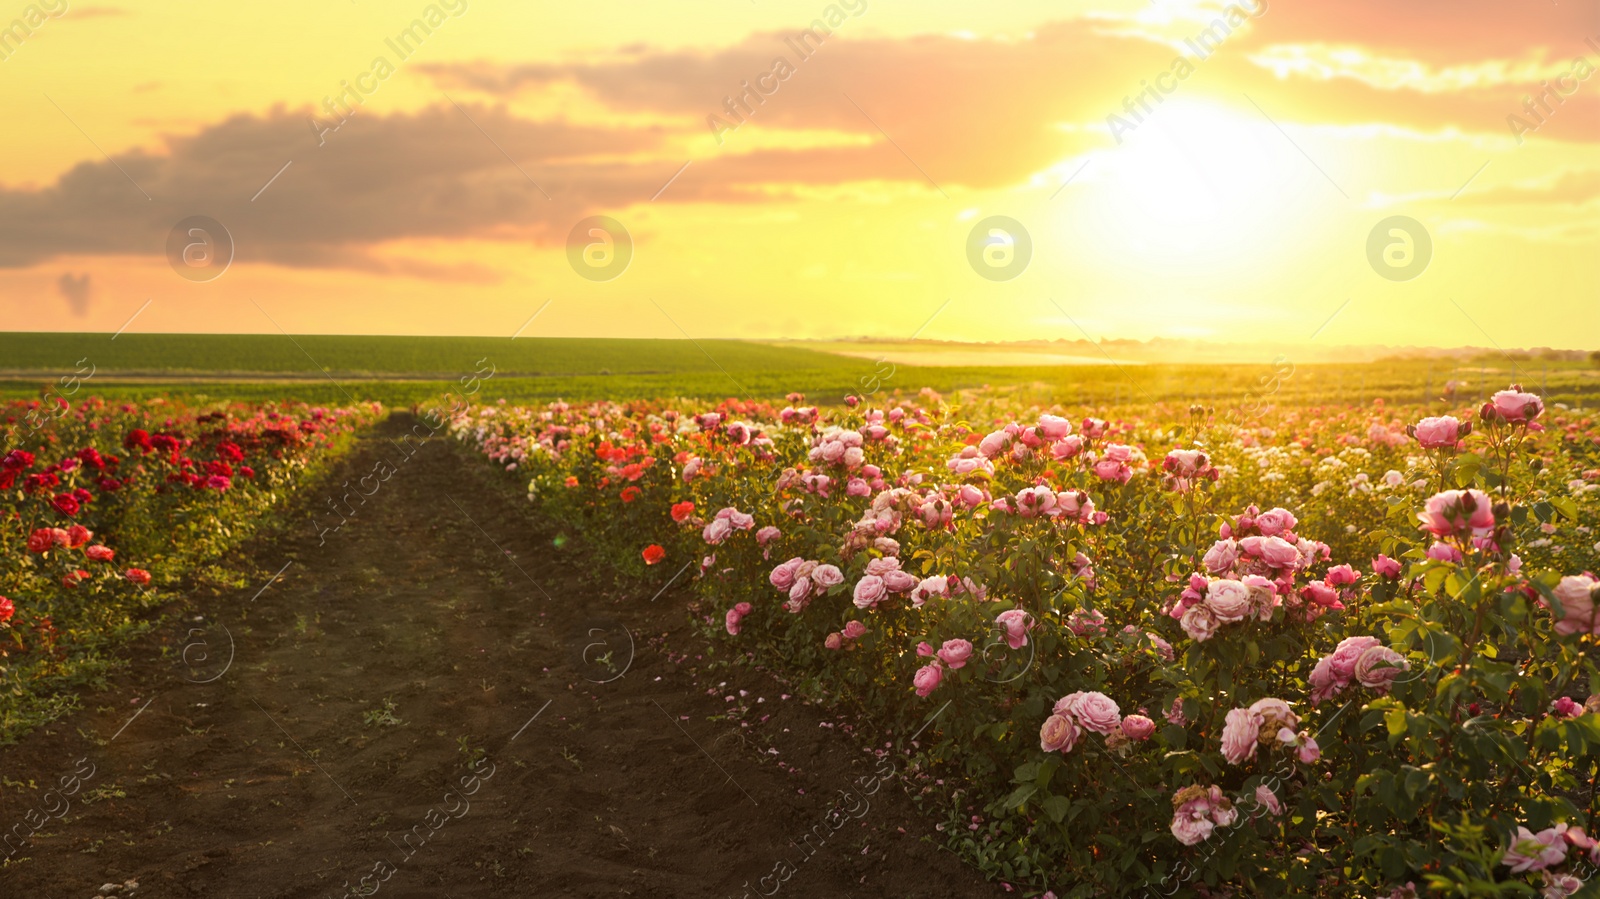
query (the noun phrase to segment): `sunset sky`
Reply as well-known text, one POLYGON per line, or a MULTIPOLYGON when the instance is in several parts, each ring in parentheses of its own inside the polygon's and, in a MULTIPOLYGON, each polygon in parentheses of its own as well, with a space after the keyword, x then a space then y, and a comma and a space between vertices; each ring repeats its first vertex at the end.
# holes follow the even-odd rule
MULTIPOLYGON (((1236 341, 1600 347, 1600 6, 1595 0, 1258 1, 1229 12, 1216 0, 946 2, 942 0, 689 0, 539 4, 468 0, 287 0, 271 4, 159 0, 127 5, 1 2, 0 62, 0 304, 9 330, 118 330, 144 331, 445 334, 634 337, 874 337, 991 340, 1170 336, 1236 341), (220 221, 236 246, 230 266, 212 281, 181 277, 167 250, 174 226, 193 215, 220 221), (567 250, 569 232, 590 215, 621 221, 633 240, 632 262, 611 281, 581 277, 567 250), (1368 255, 1373 228, 1396 215, 1421 223, 1432 257, 1410 281, 1382 277, 1368 255), (974 226, 997 215, 1022 223, 1032 259, 1007 281, 968 259, 974 226), (744 124, 733 114, 746 83, 772 88, 744 124), (341 127, 336 98, 348 83, 365 94, 341 127), (817 19, 835 26, 805 45, 795 39, 817 19)), ((998 244, 996 259, 1014 259, 1021 246, 998 244)))

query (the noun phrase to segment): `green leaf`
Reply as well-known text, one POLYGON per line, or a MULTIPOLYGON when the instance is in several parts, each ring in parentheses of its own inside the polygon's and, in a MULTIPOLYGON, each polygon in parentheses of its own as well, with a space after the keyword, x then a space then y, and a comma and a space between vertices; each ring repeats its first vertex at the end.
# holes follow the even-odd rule
POLYGON ((1063 796, 1052 796, 1041 802, 1041 807, 1045 813, 1052 821, 1059 823, 1064 819, 1071 804, 1070 800, 1063 796))
POLYGON ((1403 708, 1396 708, 1389 711, 1385 716, 1385 723, 1391 738, 1397 738, 1403 736, 1408 728, 1407 711, 1403 708))

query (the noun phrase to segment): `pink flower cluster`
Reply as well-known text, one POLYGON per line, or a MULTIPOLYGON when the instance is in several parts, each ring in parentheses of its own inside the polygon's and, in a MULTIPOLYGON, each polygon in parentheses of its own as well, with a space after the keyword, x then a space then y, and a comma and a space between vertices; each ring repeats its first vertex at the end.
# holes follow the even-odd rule
POLYGON ((1313 738, 1306 732, 1297 732, 1300 720, 1287 702, 1273 697, 1256 701, 1248 708, 1237 708, 1227 713, 1221 738, 1221 751, 1230 764, 1240 765, 1254 757, 1258 746, 1280 745, 1295 749, 1300 760, 1308 765, 1320 759, 1320 750, 1313 738))
POLYGON ((708 545, 718 545, 725 541, 735 530, 751 530, 754 526, 754 517, 733 507, 728 507, 719 511, 711 522, 703 528, 702 537, 708 545))
POLYGON ((1079 490, 1055 492, 1047 485, 1042 484, 1022 489, 1011 499, 1003 497, 994 500, 991 504, 992 511, 1008 514, 1014 512, 1024 518, 1046 518, 1075 521, 1084 524, 1101 525, 1110 519, 1107 513, 1097 511, 1087 492, 1079 490))
POLYGON ((843 573, 835 566, 795 557, 774 568, 768 579, 774 588, 788 593, 789 599, 784 605, 790 612, 798 614, 804 610, 811 600, 844 581, 843 573))
POLYGON ((1130 463, 1133 461, 1133 448, 1124 444, 1109 443, 1103 453, 1092 463, 1092 472, 1103 481, 1125 484, 1131 480, 1134 472, 1130 463))
POLYGON ((1052 713, 1040 727, 1040 748, 1047 752, 1070 753, 1085 732, 1099 733, 1107 738, 1107 745, 1114 749, 1149 739, 1154 734, 1155 724, 1151 719, 1141 714, 1121 716, 1118 704, 1101 692, 1079 692, 1067 695, 1056 702, 1052 713))
POLYGON ((1378 638, 1370 636, 1352 636, 1340 642, 1333 653, 1321 659, 1312 670, 1309 679, 1312 688, 1310 699, 1313 705, 1339 695, 1355 681, 1381 694, 1387 693, 1399 674, 1409 670, 1411 664, 1401 654, 1383 644, 1378 638))
POLYGON ((1069 615, 1066 624, 1067 628, 1074 634, 1081 637, 1089 637, 1096 636, 1106 633, 1105 616, 1096 609, 1074 609, 1069 615))
POLYGON ((1189 493, 1196 483, 1204 480, 1217 481, 1221 473, 1212 465, 1205 451, 1188 449, 1176 449, 1169 452, 1163 461, 1163 468, 1167 473, 1164 487, 1179 493, 1189 493))
POLYGON ((1217 827, 1229 827, 1237 820, 1237 812, 1218 786, 1201 787, 1196 784, 1177 791, 1172 798, 1174 817, 1170 827, 1174 836, 1185 846, 1193 846, 1208 839, 1217 827))
POLYGON ((869 560, 864 575, 854 588, 853 601, 856 608, 871 609, 894 594, 910 593, 922 583, 916 576, 901 570, 899 559, 893 555, 869 560))
POLYGON ((808 458, 814 463, 838 465, 850 470, 860 469, 865 461, 863 445, 865 439, 860 431, 830 427, 814 439, 814 443, 808 454, 808 458))
POLYGON ((1514 873, 1541 871, 1560 864, 1566 860, 1569 847, 1587 853, 1592 864, 1600 864, 1600 843, 1589 836, 1582 827, 1557 824, 1536 833, 1523 826, 1519 825, 1501 862, 1514 873))
POLYGON ((728 610, 725 616, 725 627, 728 634, 737 636, 740 632, 742 619, 752 611, 752 605, 747 602, 741 602, 728 610))
POLYGON ((1213 636, 1221 625, 1241 622, 1251 617, 1264 621, 1271 620, 1274 609, 1282 604, 1272 581, 1258 575, 1248 575, 1242 580, 1227 578, 1209 580, 1204 575, 1194 574, 1190 578, 1188 587, 1168 611, 1169 615, 1178 620, 1185 633, 1196 642, 1204 642, 1213 636))
POLYGON ((867 632, 866 626, 861 622, 852 620, 845 625, 841 631, 829 634, 825 639, 824 644, 826 648, 831 650, 848 649, 853 647, 854 642, 867 632))

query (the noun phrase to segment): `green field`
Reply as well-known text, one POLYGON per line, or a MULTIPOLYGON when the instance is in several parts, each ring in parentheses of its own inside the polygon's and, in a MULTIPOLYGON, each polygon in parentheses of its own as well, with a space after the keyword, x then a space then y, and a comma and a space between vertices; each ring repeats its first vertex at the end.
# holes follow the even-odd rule
MULTIPOLYGON (((1021 389, 1037 399, 1093 407, 1149 402, 1195 402, 1220 406, 1248 402, 1358 402, 1381 396, 1392 403, 1441 400, 1447 381, 1464 382, 1456 397, 1480 397, 1515 380, 1557 402, 1593 405, 1600 401, 1600 370, 1588 362, 1548 361, 1505 354, 1463 362, 1433 360, 1338 364, 1296 364, 1264 348, 1259 364, 1158 364, 910 366, 795 347, 726 340, 524 339, 447 337, 125 334, 115 339, 104 333, 0 333, 0 397, 36 397, 60 376, 94 366, 87 392, 113 399, 163 395, 244 399, 289 398, 328 403, 374 400, 401 406, 432 401, 479 369, 496 371, 479 395, 511 400, 673 397, 777 399, 794 390, 807 394, 811 402, 836 403, 847 394, 913 392, 925 386, 944 392, 985 386, 1021 389)), ((1004 359, 1006 353, 989 348, 985 359, 1004 359)), ((1037 359, 1019 352, 1019 363, 1037 359)))

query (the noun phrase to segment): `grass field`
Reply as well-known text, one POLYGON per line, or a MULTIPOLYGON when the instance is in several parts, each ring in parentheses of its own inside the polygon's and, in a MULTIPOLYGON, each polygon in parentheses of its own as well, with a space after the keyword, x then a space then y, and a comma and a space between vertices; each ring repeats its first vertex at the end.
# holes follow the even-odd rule
POLYGON ((1259 364, 1131 364, 1106 360, 1085 365, 1039 364, 1037 354, 983 348, 982 360, 1009 364, 903 365, 887 359, 737 341, 428 337, 138 334, 0 333, 0 397, 35 397, 61 376, 93 366, 88 392, 114 399, 162 395, 248 399, 288 398, 327 403, 369 399, 400 406, 433 400, 478 369, 495 370, 482 395, 511 400, 673 397, 774 399, 796 390, 818 403, 838 403, 846 394, 1007 386, 1027 392, 1034 399, 1105 406, 1147 401, 1234 404, 1261 402, 1357 402, 1377 397, 1407 402, 1443 399, 1447 382, 1460 382, 1456 397, 1478 396, 1516 381, 1556 402, 1593 405, 1600 390, 1600 370, 1587 363, 1543 361, 1504 354, 1464 363, 1440 360, 1301 364, 1263 349, 1259 364))

